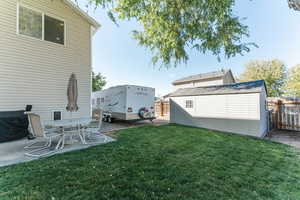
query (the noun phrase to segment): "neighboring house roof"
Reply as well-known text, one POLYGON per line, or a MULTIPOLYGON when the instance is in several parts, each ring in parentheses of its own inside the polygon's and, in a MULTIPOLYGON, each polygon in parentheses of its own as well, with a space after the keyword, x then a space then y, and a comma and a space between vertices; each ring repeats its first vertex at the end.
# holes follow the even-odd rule
POLYGON ((210 79, 223 78, 227 73, 231 73, 232 78, 234 78, 230 69, 226 70, 222 69, 222 70, 212 72, 204 73, 199 74, 186 77, 180 79, 173 82, 172 84, 175 85, 191 82, 196 81, 200 81, 210 79))
POLYGON ((84 11, 78 6, 70 0, 63 0, 63 2, 76 12, 78 14, 89 22, 95 29, 95 30, 99 29, 101 25, 94 19, 91 17, 84 11))
POLYGON ((185 88, 179 89, 169 95, 171 97, 190 96, 211 95, 232 94, 256 93, 260 93, 265 87, 265 83, 262 79, 257 81, 243 82, 230 84, 226 85, 204 86, 206 87, 185 88))

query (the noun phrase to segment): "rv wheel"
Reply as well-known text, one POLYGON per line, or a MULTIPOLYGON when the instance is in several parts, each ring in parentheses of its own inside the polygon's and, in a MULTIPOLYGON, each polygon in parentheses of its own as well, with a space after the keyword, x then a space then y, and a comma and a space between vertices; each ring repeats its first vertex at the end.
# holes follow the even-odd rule
POLYGON ((108 122, 108 116, 104 116, 103 119, 104 122, 108 122))
POLYGON ((111 123, 113 122, 113 118, 109 117, 108 118, 108 122, 111 123))

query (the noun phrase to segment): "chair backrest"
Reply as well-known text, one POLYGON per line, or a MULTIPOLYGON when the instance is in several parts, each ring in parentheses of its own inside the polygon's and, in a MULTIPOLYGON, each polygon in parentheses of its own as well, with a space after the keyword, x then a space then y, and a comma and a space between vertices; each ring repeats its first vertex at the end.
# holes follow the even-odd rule
POLYGON ((101 109, 95 109, 93 112, 93 116, 94 120, 92 121, 97 122, 97 126, 95 123, 93 127, 95 128, 99 128, 100 129, 102 124, 103 110, 101 109))
POLYGON ((28 118, 30 125, 31 131, 34 137, 44 137, 45 135, 43 127, 41 121, 40 116, 36 114, 32 113, 28 113, 28 118))

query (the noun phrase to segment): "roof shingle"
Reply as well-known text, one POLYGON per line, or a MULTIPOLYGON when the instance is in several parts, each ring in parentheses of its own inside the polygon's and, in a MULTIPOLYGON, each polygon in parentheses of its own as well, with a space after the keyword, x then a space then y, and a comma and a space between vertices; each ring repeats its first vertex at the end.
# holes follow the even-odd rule
POLYGON ((262 80, 256 80, 258 81, 253 81, 236 83, 225 85, 205 86, 205 87, 185 88, 179 89, 169 95, 169 97, 192 96, 209 95, 229 94, 233 94, 254 93, 258 93, 262 91, 262 90, 265 86, 265 82, 262 80))

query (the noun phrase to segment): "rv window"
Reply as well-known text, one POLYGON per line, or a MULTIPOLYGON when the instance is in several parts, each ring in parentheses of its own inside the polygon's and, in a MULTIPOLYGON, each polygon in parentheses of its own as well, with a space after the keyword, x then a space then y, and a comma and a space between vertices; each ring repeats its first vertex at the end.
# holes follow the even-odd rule
POLYGON ((104 103, 104 98, 101 98, 101 103, 104 103))
POLYGON ((193 108, 193 101, 191 100, 186 100, 186 108, 193 108))
POLYGON ((97 98, 97 105, 100 105, 100 98, 97 98))
POLYGON ((61 120, 62 120, 62 115, 61 111, 54 111, 53 114, 53 119, 54 121, 61 120))

